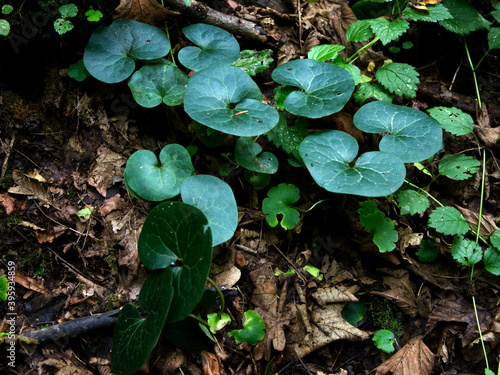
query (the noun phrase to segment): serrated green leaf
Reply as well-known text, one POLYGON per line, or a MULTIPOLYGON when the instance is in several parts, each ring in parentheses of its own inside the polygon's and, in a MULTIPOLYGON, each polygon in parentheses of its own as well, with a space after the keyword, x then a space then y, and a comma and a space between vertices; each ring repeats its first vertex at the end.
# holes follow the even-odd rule
POLYGON ((270 49, 260 51, 252 50, 244 50, 240 52, 240 57, 233 65, 241 69, 245 72, 251 76, 254 76, 261 73, 265 70, 269 68, 274 59, 271 57, 273 53, 270 49))
POLYGON ((397 38, 405 33, 409 26, 409 24, 407 21, 399 19, 391 22, 386 19, 382 18, 377 18, 370 20, 370 25, 375 35, 380 38, 383 45, 386 45, 397 38))
POLYGON ((197 305, 203 295, 211 263, 212 253, 212 236, 208 221, 202 211, 195 207, 181 202, 164 202, 152 209, 145 220, 138 242, 138 253, 143 264, 149 269, 171 268, 174 274, 173 285, 174 292, 171 309, 167 319, 169 323, 184 319, 197 305))
POLYGON ((485 368, 485 375, 495 375, 495 374, 492 370, 485 368))
POLYGON ((449 155, 447 154, 439 164, 439 174, 445 176, 453 180, 465 180, 471 178, 479 169, 482 163, 471 156, 462 154, 454 155, 449 155))
POLYGON ((372 339, 376 347, 382 351, 386 353, 390 353, 394 352, 395 348, 394 347, 394 334, 391 330, 380 329, 375 332, 372 339))
POLYGON ((58 10, 59 12, 63 18, 71 17, 75 17, 78 13, 78 9, 76 5, 71 3, 61 6, 58 10))
POLYGON ((328 116, 341 110, 350 98, 351 95, 354 90, 354 82, 351 75, 346 70, 327 63, 309 59, 295 60, 286 62, 275 69, 272 74, 273 80, 283 85, 294 86, 300 89, 289 94, 284 101, 284 106, 287 111, 296 115, 312 118, 318 118, 328 116))
POLYGON ((295 126, 287 126, 286 116, 287 118, 286 112, 280 112, 280 119, 277 125, 270 131, 266 135, 269 140, 277 147, 282 147, 284 151, 290 154, 298 150, 301 142, 308 135, 307 126, 307 119, 300 117, 295 122, 295 126))
POLYGON ((500 27, 496 27, 498 28, 491 28, 488 33, 488 45, 490 50, 500 48, 500 27))
POLYGON ((497 230, 491 234, 490 239, 491 244, 495 247, 500 250, 500 230, 497 230))
POLYGON ((127 162, 124 173, 124 178, 125 184, 130 193, 136 197, 148 201, 153 201, 160 202, 172 198, 180 193, 181 186, 185 179, 192 175, 194 170, 189 153, 183 146, 176 144, 169 144, 162 149, 159 156, 159 161, 154 153, 148 150, 140 150, 131 155, 127 162))
POLYGON ((211 314, 207 314, 207 323, 209 324, 210 330, 214 334, 218 331, 225 327, 225 326, 231 322, 231 320, 230 316, 226 313, 221 313, 220 315, 217 313, 209 313, 211 314))
POLYGON ((455 237, 452 243, 451 250, 452 257, 457 261, 462 264, 467 266, 471 266, 477 263, 482 259, 483 255, 481 246, 475 242, 465 238, 461 235, 455 237))
POLYGON ((428 240, 422 240, 420 244, 419 249, 416 254, 421 262, 427 263, 431 262, 435 260, 439 254, 439 250, 436 245, 436 243, 428 240))
POLYGON ((427 159, 440 150, 442 146, 442 129, 438 122, 428 116, 423 112, 416 109, 379 101, 366 104, 359 109, 354 116, 353 121, 355 126, 364 132, 371 133, 389 133, 382 138, 378 148, 382 152, 396 156, 405 163, 419 162, 427 159))
POLYGON ((355 138, 344 132, 336 130, 313 133, 306 137, 302 142, 299 149, 300 154, 309 172, 318 185, 331 192, 345 194, 351 194, 363 196, 386 196, 396 191, 403 184, 406 173, 405 167, 401 159, 385 152, 365 152, 356 161, 354 167, 350 164, 358 155, 359 146, 355 138))
POLYGON ((0 301, 6 301, 7 299, 8 285, 8 281, 6 276, 5 274, 1 276, 0 277, 0 301))
POLYGON ((456 208, 448 206, 437 207, 430 215, 428 225, 433 228, 437 231, 445 235, 462 235, 467 233, 470 229, 469 225, 461 213, 456 208))
POLYGON ((472 133, 474 128, 474 121, 470 115, 466 113, 455 107, 435 107, 428 110, 429 114, 440 123, 443 129, 455 135, 459 136, 467 134, 472 133))
POLYGON ((489 247, 485 250, 483 259, 484 265, 486 270, 495 275, 498 276, 500 275, 500 251, 498 248, 494 247, 489 247))
POLYGON ((300 199, 300 190, 295 185, 283 183, 270 189, 267 194, 268 197, 263 200, 262 205, 262 211, 267 215, 266 220, 271 227, 275 227, 279 223, 277 215, 284 215, 281 221, 281 225, 285 230, 293 229, 299 222, 300 218, 300 214, 297 209, 291 206, 293 204, 300 199))
POLYGON ((272 129, 277 123, 279 119, 278 112, 270 106, 262 102, 263 96, 257 84, 245 73, 239 68, 232 66, 220 66, 201 70, 192 76, 189 80, 184 99, 184 108, 190 117, 204 125, 216 130, 229 134, 240 136, 255 136, 260 135, 272 129))
POLYGON ((378 69, 375 75, 378 81, 389 91, 399 96, 403 96, 408 99, 414 98, 416 95, 417 88, 416 84, 420 82, 418 78, 419 74, 413 66, 403 63, 389 63, 378 69))
POLYGON ((57 33, 61 35, 62 35, 71 30, 74 28, 74 25, 68 20, 61 18, 54 21, 54 28, 57 33))
POLYGON ((270 152, 262 152, 262 147, 250 137, 240 137, 237 141, 235 147, 235 161, 244 168, 255 172, 262 173, 273 174, 277 172, 279 164, 275 155, 270 152))
POLYGON ((229 333, 227 336, 234 337, 237 343, 248 342, 254 346, 265 337, 265 323, 258 313, 252 310, 249 310, 244 313, 245 316, 245 320, 243 324, 243 328, 239 330, 235 330, 229 333))
POLYGON ((400 209, 400 214, 403 215, 409 214, 413 215, 425 211, 430 205, 428 198, 422 194, 414 190, 403 190, 397 193, 398 197, 398 201, 400 209))
POLYGON ((238 43, 234 36, 228 32, 218 27, 201 23, 186 26, 183 30, 183 35, 199 47, 190 46, 182 48, 178 54, 178 58, 182 65, 194 71, 199 71, 205 68, 210 68, 216 66, 231 65, 240 58, 240 48, 238 43))
POLYGON ((329 45, 318 45, 313 47, 308 53, 308 59, 312 59, 314 60, 321 61, 334 60, 338 56, 338 52, 342 51, 346 47, 340 45, 327 44, 329 45))
POLYGON ((348 71, 351 75, 354 81, 355 85, 359 84, 361 82, 362 78, 361 70, 356 66, 352 64, 349 64, 345 63, 343 59, 339 56, 331 63, 334 65, 342 68, 348 71))
POLYGON ((369 39, 374 36, 371 25, 371 20, 358 20, 350 25, 346 33, 346 37, 348 41, 353 42, 361 42, 369 39))
POLYGON ((434 5, 428 4, 425 6, 429 9, 428 11, 422 10, 417 9, 412 7, 406 7, 404 11, 403 10, 403 15, 407 18, 415 21, 436 22, 452 18, 453 17, 448 10, 443 4, 436 4, 434 5))
POLYGON ((2 14, 7 15, 11 13, 14 9, 15 8, 11 5, 7 4, 5 5, 3 5, 1 10, 2 14))
POLYGON ((139 303, 143 311, 147 313, 147 318, 141 318, 136 307, 130 304, 125 305, 119 313, 113 336, 113 347, 111 357, 112 369, 114 374, 131 374, 139 370, 155 346, 165 323, 171 304, 173 294, 172 281, 172 268, 167 268, 161 271, 149 274, 141 289, 139 296, 139 303))
POLYGON ((382 85, 377 84, 365 83, 361 83, 356 91, 353 96, 356 102, 361 105, 365 104, 365 102, 370 101, 376 100, 383 101, 390 103, 392 103, 393 97, 382 85))
POLYGON ((497 9, 493 11, 492 10, 491 14, 495 19, 498 22, 500 22, 500 9, 497 9))
POLYGON ((162 102, 169 106, 174 106, 182 104, 184 99, 184 95, 189 78, 187 75, 174 65, 169 62, 164 64, 146 65, 132 75, 128 82, 128 85, 134 97, 138 104, 144 107, 149 108, 155 107, 162 103, 162 102))
POLYGON ((391 219, 386 217, 384 213, 378 209, 377 204, 373 201, 369 200, 364 202, 359 203, 360 207, 358 210, 361 222, 366 229, 370 230, 374 237, 373 241, 381 253, 393 251, 396 246, 396 243, 398 239, 398 233, 395 229, 394 224, 391 219))
POLYGON ((468 35, 470 32, 490 27, 490 22, 485 19, 467 0, 443 0, 443 4, 451 14, 452 18, 446 19, 438 22, 440 25, 449 31, 462 35, 468 35))
POLYGON ((201 174, 188 177, 181 186, 181 192, 182 201, 197 208, 202 211, 208 220, 212 233, 213 246, 218 245, 230 239, 234 234, 238 220, 238 212, 235 198, 232 190, 229 185, 220 179, 214 176, 201 174))

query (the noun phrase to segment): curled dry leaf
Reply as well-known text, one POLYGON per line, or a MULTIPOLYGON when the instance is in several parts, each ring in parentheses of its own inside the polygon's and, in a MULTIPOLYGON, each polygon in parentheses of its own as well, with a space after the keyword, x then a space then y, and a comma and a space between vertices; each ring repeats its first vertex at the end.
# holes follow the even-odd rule
POLYGON ((403 312, 411 316, 415 316, 418 310, 417 303, 417 298, 415 294, 409 278, 409 272, 402 269, 392 271, 392 276, 383 276, 383 284, 390 288, 384 292, 372 291, 371 293, 385 298, 397 305, 403 312))
POLYGON ((14 210, 15 206, 15 200, 7 194, 0 194, 0 204, 3 208, 5 212, 6 215, 10 215, 14 210))
POLYGON ((390 358, 376 368, 376 375, 384 375, 390 372, 394 375, 412 375, 416 374, 423 375, 430 375, 433 367, 435 356, 425 344, 422 340, 422 336, 418 336, 408 343, 390 358))
POLYGON ((313 296, 321 307, 325 307, 327 303, 350 302, 356 302, 359 300, 354 295, 358 288, 356 286, 352 289, 347 289, 343 287, 337 286, 329 286, 316 289, 311 295, 313 296))
MULTIPOLYGON (((480 235, 488 235, 494 232, 499 229, 494 220, 492 216, 488 214, 486 215, 482 214, 481 223, 480 235)), ((455 205, 457 209, 461 212, 465 219, 473 230, 477 232, 477 227, 479 216, 477 213, 466 208, 461 207, 457 205, 455 205)))
POLYGON ((15 282, 21 285, 27 289, 40 293, 44 294, 49 293, 49 290, 44 287, 44 286, 40 284, 34 279, 17 270, 15 270, 14 282, 15 282))

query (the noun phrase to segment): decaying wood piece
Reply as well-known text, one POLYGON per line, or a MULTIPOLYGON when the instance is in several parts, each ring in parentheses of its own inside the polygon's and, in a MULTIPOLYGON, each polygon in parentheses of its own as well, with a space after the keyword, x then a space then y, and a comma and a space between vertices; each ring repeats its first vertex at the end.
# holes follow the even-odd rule
POLYGON ((233 34, 238 35, 264 43, 268 40, 263 29, 259 26, 249 21, 219 12, 211 8, 207 5, 198 1, 192 0, 191 4, 187 7, 183 0, 165 0, 165 6, 180 12, 183 13, 189 13, 197 18, 201 21, 224 29, 233 34))
POLYGON ((42 329, 23 333, 23 336, 35 340, 39 343, 45 343, 51 341, 57 341, 64 338, 76 336, 96 329, 100 329, 112 326, 116 323, 117 318, 116 316, 121 310, 117 309, 104 313, 76 319, 42 329))

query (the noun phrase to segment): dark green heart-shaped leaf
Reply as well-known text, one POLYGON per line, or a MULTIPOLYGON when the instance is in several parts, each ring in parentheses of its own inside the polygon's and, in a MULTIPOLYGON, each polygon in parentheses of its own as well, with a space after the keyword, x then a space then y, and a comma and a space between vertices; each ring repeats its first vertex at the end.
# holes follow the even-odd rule
POLYGON ((369 103, 360 108, 355 115, 353 120, 356 127, 365 132, 372 133, 390 133, 381 140, 379 146, 379 150, 397 156, 405 163, 409 163, 418 162, 427 159, 441 149, 442 145, 442 129, 439 122, 419 110, 383 102, 378 101, 369 103))
POLYGON ((154 272, 149 275, 144 283, 139 295, 139 303, 143 311, 147 313, 147 318, 141 318, 135 306, 128 304, 120 311, 115 328, 113 338, 113 347, 111 360, 114 374, 131 374, 139 370, 155 346, 165 323, 169 310, 173 294, 172 281, 172 270, 168 268, 158 272, 154 272))
POLYGON ((183 202, 191 205, 197 208, 203 212, 208 220, 212 233, 213 247, 230 239, 233 235, 236 229, 238 221, 238 212, 236 202, 232 190, 228 184, 216 177, 209 175, 194 175, 185 180, 181 188, 181 195, 183 202))
POLYGON ((284 104, 286 110, 294 114, 311 118, 318 118, 330 115, 341 110, 349 99, 354 89, 354 81, 350 73, 339 67, 327 63, 309 59, 298 60, 290 61, 280 66, 273 71, 272 78, 278 83, 297 87, 303 91, 293 91, 286 99, 284 104))
POLYGON ((173 284, 174 293, 171 309, 168 316, 168 322, 178 321, 186 317, 198 303, 202 297, 210 268, 212 253, 212 233, 207 219, 201 210, 195 207, 181 202, 164 202, 155 207, 148 215, 144 223, 138 242, 138 250, 141 261, 149 269, 158 269, 173 266, 174 279, 173 284))
POLYGON ((262 152, 262 148, 258 143, 254 142, 252 138, 248 137, 240 137, 236 143, 235 148, 235 161, 244 168, 254 172, 270 174, 274 174, 278 169, 278 161, 274 154, 267 152, 262 152))
POLYGON ((225 65, 230 65, 240 58, 240 48, 236 39, 228 32, 218 27, 206 24, 198 23, 183 28, 183 32, 186 37, 200 48, 192 46, 185 47, 180 50, 178 54, 178 58, 181 63, 189 69, 196 71, 211 67, 225 65))
POLYGON ((149 201, 163 201, 172 198, 180 193, 181 186, 185 179, 192 175, 194 170, 189 153, 183 146, 176 144, 171 144, 164 147, 161 151, 159 157, 159 161, 153 152, 146 150, 140 150, 131 155, 127 162, 124 173, 124 179, 127 189, 135 196, 141 199, 149 201))
POLYGON ((142 106, 147 108, 151 108, 156 106, 163 102, 167 105, 172 106, 178 105, 183 103, 184 95, 189 79, 187 75, 174 65, 169 62, 164 64, 146 65, 134 73, 128 82, 130 88, 135 100, 142 106))
POLYGON ((318 185, 331 192, 375 197, 389 195, 398 189, 404 181, 406 173, 405 166, 399 158, 384 152, 368 152, 361 155, 356 161, 355 165, 351 168, 351 164, 358 154, 358 145, 355 139, 347 133, 335 130, 331 130, 308 135, 300 145, 299 152, 313 178, 318 185))
POLYGON ((89 73, 97 79, 107 83, 115 83, 120 82, 126 79, 131 75, 135 68, 135 64, 134 60, 151 60, 165 56, 170 51, 170 41, 164 32, 160 29, 154 26, 134 21, 128 21, 117 20, 107 27, 99 26, 91 36, 84 53, 84 63, 89 73))
POLYGON ((184 100, 184 106, 185 110, 191 118, 213 129, 229 134, 240 136, 256 136, 267 132, 277 124, 279 116, 276 110, 270 106, 262 103, 263 96, 255 82, 245 73, 241 69, 231 66, 225 66, 201 70, 196 73, 189 81, 184 100))

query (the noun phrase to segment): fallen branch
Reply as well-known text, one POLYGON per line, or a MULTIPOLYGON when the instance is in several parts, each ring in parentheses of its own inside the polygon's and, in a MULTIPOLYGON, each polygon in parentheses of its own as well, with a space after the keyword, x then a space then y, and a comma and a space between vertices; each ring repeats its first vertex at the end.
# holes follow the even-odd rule
POLYGON ((56 341, 68 337, 74 337, 87 332, 98 329, 101 329, 113 326, 118 318, 114 316, 119 313, 120 309, 116 309, 105 313, 79 318, 52 326, 38 330, 31 331, 21 334, 25 337, 36 341, 41 344, 52 341, 56 341))
POLYGON ((192 0, 190 5, 187 7, 183 0, 165 0, 164 2, 165 6, 180 12, 182 13, 186 12, 191 14, 200 20, 209 24, 220 27, 233 34, 258 41, 264 43, 267 41, 266 33, 263 28, 249 21, 241 19, 237 17, 225 14, 217 11, 211 8, 207 5, 196 0, 192 0))

